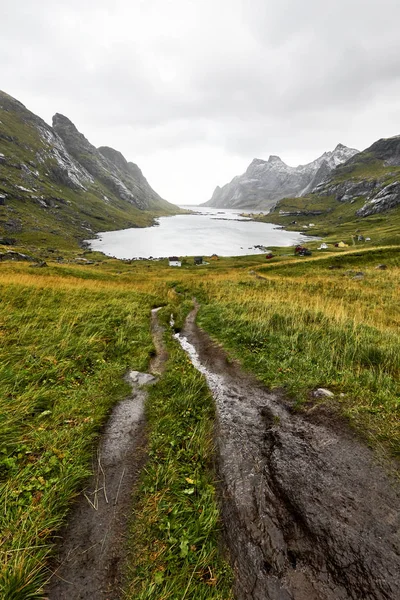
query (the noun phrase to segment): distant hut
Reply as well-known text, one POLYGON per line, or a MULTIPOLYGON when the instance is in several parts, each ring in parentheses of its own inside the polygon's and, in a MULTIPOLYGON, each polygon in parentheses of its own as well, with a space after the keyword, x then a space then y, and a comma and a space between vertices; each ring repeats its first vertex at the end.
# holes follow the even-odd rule
POLYGON ((194 257, 194 263, 195 265, 199 265, 203 264, 203 257, 199 256, 195 256, 197 257, 194 257))
POLYGON ((180 257, 173 256, 171 257, 169 257, 169 266, 176 267, 181 267, 181 262, 179 258, 180 257))
POLYGON ((217 254, 212 254, 211 259, 212 260, 219 260, 219 258, 217 254))

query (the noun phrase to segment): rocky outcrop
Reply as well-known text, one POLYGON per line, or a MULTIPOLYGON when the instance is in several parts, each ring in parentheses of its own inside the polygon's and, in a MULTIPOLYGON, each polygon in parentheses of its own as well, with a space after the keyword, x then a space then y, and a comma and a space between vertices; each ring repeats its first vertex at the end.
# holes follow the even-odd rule
POLYGON ((351 180, 338 182, 332 181, 326 182, 321 184, 314 189, 315 194, 327 196, 334 196, 337 201, 342 202, 353 202, 357 197, 364 196, 368 196, 375 191, 378 185, 377 180, 361 179, 363 180, 351 180))
POLYGON ((80 164, 76 162, 68 152, 62 140, 46 122, 31 112, 19 101, 0 91, 0 110, 12 115, 19 124, 24 126, 27 139, 21 136, 21 128, 18 135, 8 135, 0 131, 0 138, 5 142, 0 155, 2 165, 23 171, 22 179, 33 184, 37 183, 41 175, 48 177, 51 181, 65 185, 73 190, 85 190, 89 184, 93 183, 93 179, 87 171, 80 164), (18 158, 24 159, 18 162, 18 158))
POLYGON ((397 207, 400 203, 400 174, 393 167, 400 166, 400 135, 389 138, 379 140, 362 152, 358 154, 332 172, 330 177, 315 187, 313 193, 320 196, 332 196, 338 201, 344 203, 353 203, 362 197, 365 201, 364 206, 356 212, 357 216, 364 217, 378 213, 382 213, 397 207))
POLYGON ((356 154, 357 150, 348 148, 339 143, 333 151, 324 153, 321 157, 308 164, 295 167, 288 166, 277 156, 270 156, 268 160, 254 159, 244 174, 236 177, 229 183, 221 188, 217 187, 211 199, 203 205, 218 207, 268 209, 275 205, 277 201, 285 197, 300 196, 306 194, 327 177, 336 166, 341 164, 356 154))
POLYGON ((386 186, 382 189, 356 213, 359 216, 363 217, 378 213, 385 212, 400 205, 400 182, 395 182, 386 186))

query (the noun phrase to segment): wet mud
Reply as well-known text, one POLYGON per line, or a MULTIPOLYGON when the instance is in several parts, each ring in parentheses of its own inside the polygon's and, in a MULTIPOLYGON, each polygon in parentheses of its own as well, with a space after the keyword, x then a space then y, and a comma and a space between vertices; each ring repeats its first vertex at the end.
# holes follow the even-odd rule
POLYGON ((215 398, 217 409, 216 443, 221 484, 221 506, 227 542, 235 572, 235 598, 242 600, 396 600, 400 597, 400 493, 398 479, 391 477, 372 452, 341 422, 322 408, 313 408, 308 415, 293 412, 283 396, 271 393, 227 358, 224 352, 195 324, 196 310, 188 318, 184 330, 176 336, 198 370, 204 374, 215 398))
MULTIPOLYGON (((156 382, 155 375, 131 371, 125 376, 132 389, 131 395, 115 406, 107 424, 96 455, 93 459, 93 475, 75 503, 68 525, 63 533, 57 561, 53 566, 54 573, 46 590, 46 599, 51 600, 116 600, 121 597, 122 574, 121 569, 126 556, 126 535, 132 512, 132 496, 146 458, 146 442, 144 412, 144 405, 147 394, 146 386, 156 382)), ((162 345, 162 328, 157 324, 156 309, 152 313, 152 330, 157 353, 150 366, 153 373, 158 374, 162 372, 166 355, 162 345)))

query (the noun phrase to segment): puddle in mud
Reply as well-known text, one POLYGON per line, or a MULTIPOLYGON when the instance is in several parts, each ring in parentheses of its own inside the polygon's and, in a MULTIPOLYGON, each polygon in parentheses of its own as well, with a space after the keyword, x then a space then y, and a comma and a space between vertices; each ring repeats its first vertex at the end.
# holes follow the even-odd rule
POLYGON ((400 493, 398 487, 377 463, 372 452, 356 439, 347 428, 329 427, 329 416, 321 423, 316 423, 299 414, 292 414, 277 395, 269 392, 256 381, 227 360, 226 356, 195 323, 196 310, 189 315, 182 333, 174 336, 188 355, 195 368, 204 375, 216 401, 217 417, 215 437, 221 483, 221 509, 226 538, 235 572, 235 597, 239 600, 351 600, 365 598, 372 600, 394 600, 400 597, 400 493))
POLYGON ((156 382, 155 376, 131 370, 126 377, 132 387, 132 395, 115 406, 105 429, 93 466, 94 474, 76 504, 70 522, 65 531, 57 565, 54 569, 54 574, 46 591, 48 600, 64 600, 113 599, 118 598, 121 574, 120 565, 126 556, 124 542, 131 509, 131 495, 145 459, 144 404, 147 392, 141 386, 156 382))
MULTIPOLYGON (((53 565, 54 572, 46 591, 46 599, 51 600, 83 600, 96 599, 113 600, 120 597, 121 577, 120 568, 125 558, 125 539, 131 512, 131 498, 146 457, 146 444, 144 422, 144 403, 147 395, 146 386, 156 382, 154 375, 131 370, 126 377, 133 391, 129 397, 115 406, 104 431, 97 454, 93 461, 93 475, 77 501, 70 520, 64 532, 57 565, 53 565)), ((159 374, 163 371, 167 355, 163 342, 163 327, 158 324, 157 309, 152 309, 151 326, 156 353, 150 364, 151 373, 159 374)))

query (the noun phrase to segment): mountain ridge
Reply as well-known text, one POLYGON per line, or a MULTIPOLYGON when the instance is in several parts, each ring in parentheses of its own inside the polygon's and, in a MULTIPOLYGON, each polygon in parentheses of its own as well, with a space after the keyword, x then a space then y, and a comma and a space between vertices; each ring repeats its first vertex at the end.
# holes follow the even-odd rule
POLYGON ((74 244, 98 231, 148 225, 152 224, 154 216, 180 212, 178 208, 166 201, 153 190, 137 165, 126 160, 120 152, 108 147, 95 148, 68 118, 58 113, 53 117, 53 128, 29 110, 18 100, 0 90, 0 236, 17 235, 20 242, 28 242, 36 237, 50 244, 60 244, 66 238, 74 244))
POLYGON ((340 240, 340 235, 372 235, 381 242, 400 244, 400 135, 387 138, 382 138, 344 163, 338 166, 320 183, 310 192, 301 197, 282 198, 268 215, 268 221, 296 230, 307 229, 312 225, 314 233, 334 237, 340 240))
POLYGON ((358 153, 357 149, 348 148, 339 142, 334 150, 325 152, 312 162, 294 167, 289 166, 279 156, 270 155, 267 161, 255 157, 244 174, 234 177, 231 182, 221 187, 217 186, 211 199, 202 205, 205 206, 240 208, 271 209, 282 197, 302 195, 306 193, 325 178, 330 171, 358 153))

